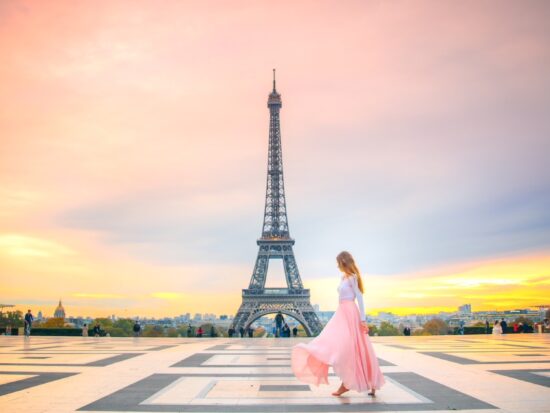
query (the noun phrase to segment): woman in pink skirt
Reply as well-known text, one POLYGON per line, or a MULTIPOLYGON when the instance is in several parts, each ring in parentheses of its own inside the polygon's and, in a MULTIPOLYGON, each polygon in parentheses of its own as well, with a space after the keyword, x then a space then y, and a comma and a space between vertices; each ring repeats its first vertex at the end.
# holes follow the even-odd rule
POLYGON ((323 383, 328 385, 328 367, 332 366, 335 374, 343 381, 340 387, 333 395, 339 396, 351 389, 360 392, 370 390, 369 395, 375 396, 375 391, 383 385, 385 381, 369 338, 362 295, 363 291, 363 286, 360 273, 350 252, 344 251, 337 256, 338 267, 343 272, 341 282, 338 288, 339 298, 339 305, 335 313, 318 336, 307 343, 299 343, 292 348, 291 362, 292 370, 298 380, 316 385, 323 383), (355 303, 355 297, 358 301, 359 309, 355 303))

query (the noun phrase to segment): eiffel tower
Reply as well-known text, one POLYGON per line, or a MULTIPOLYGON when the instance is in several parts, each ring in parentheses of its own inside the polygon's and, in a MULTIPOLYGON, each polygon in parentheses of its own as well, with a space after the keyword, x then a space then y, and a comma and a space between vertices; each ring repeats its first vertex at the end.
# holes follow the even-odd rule
POLYGON ((310 302, 310 294, 309 289, 304 289, 298 269, 293 250, 294 240, 290 237, 288 224, 284 186, 279 112, 282 105, 281 95, 276 91, 275 70, 273 68, 273 91, 269 94, 267 104, 270 114, 268 164, 265 205, 262 235, 257 241, 259 249, 255 265, 248 288, 242 290, 242 303, 231 325, 237 332, 242 327, 246 330, 255 320, 265 315, 280 312, 295 319, 302 324, 306 332, 310 336, 319 334, 323 327, 316 314, 310 302), (285 273, 287 288, 265 288, 266 279, 269 263, 273 259, 282 259, 285 273))

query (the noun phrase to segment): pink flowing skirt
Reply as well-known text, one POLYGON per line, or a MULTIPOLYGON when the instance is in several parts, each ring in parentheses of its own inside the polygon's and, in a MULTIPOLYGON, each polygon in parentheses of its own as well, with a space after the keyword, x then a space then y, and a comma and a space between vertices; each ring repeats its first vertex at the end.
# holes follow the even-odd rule
POLYGON ((322 384, 328 384, 328 367, 332 366, 335 374, 340 378, 346 388, 360 392, 380 388, 385 382, 368 335, 361 330, 359 311, 354 301, 342 299, 335 313, 318 336, 307 343, 299 343, 292 348, 291 365, 294 374, 300 381, 316 385, 322 384))

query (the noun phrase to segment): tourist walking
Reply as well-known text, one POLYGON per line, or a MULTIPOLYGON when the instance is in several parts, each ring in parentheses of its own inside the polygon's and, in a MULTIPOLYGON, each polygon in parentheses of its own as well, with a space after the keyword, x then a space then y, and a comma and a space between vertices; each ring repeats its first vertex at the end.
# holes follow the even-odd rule
POLYGON ((296 337, 298 332, 298 330, 297 326, 294 326, 292 330, 293 337, 296 337))
POLYGON ((25 337, 29 337, 31 332, 32 324, 34 317, 30 309, 27 310, 29 311, 25 314, 24 321, 24 333, 25 337))
POLYGON ((486 328, 486 334, 490 334, 491 332, 490 325, 488 320, 487 319, 485 324, 486 328))
POLYGON ((502 335, 503 331, 501 324, 498 320, 496 320, 493 326, 492 333, 494 335, 502 335))
POLYGON ((500 323, 501 328, 502 332, 500 333, 505 334, 506 334, 507 323, 503 318, 500 323))
POLYGON ((141 326, 137 320, 136 320, 133 326, 134 337, 139 337, 141 332, 141 326))
POLYGON ((84 324, 82 328, 82 336, 84 337, 88 337, 88 328, 87 324, 84 324))
POLYGON ((100 323, 96 323, 92 330, 94 337, 100 337, 101 335, 101 328, 99 324, 100 323))
POLYGON ((292 370, 298 380, 316 385, 322 384, 328 384, 328 367, 332 366, 335 374, 342 380, 340 387, 333 395, 339 396, 351 389, 360 392, 370 390, 369 395, 374 396, 376 391, 381 388, 385 381, 373 348, 369 338, 363 300, 363 285, 360 272, 351 254, 345 250, 337 256, 338 267, 343 274, 338 288, 339 298, 339 304, 336 311, 319 335, 307 343, 299 343, 292 348, 291 363, 292 370), (360 309, 355 303, 356 298, 360 309))
POLYGON ((275 337, 280 337, 281 335, 282 325, 283 327, 284 318, 281 312, 279 311, 276 315, 275 320, 276 328, 275 333, 275 337))

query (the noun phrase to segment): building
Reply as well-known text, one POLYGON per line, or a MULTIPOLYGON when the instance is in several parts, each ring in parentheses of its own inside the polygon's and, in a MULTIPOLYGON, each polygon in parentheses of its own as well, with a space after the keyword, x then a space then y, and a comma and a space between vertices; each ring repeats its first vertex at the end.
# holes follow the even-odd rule
POLYGON ((471 304, 465 304, 463 305, 458 307, 458 312, 462 314, 471 314, 472 312, 471 304))
POLYGON ((63 307, 61 299, 60 299, 57 307, 54 312, 54 317, 56 318, 60 318, 65 319, 66 316, 65 313, 64 307, 63 307))

